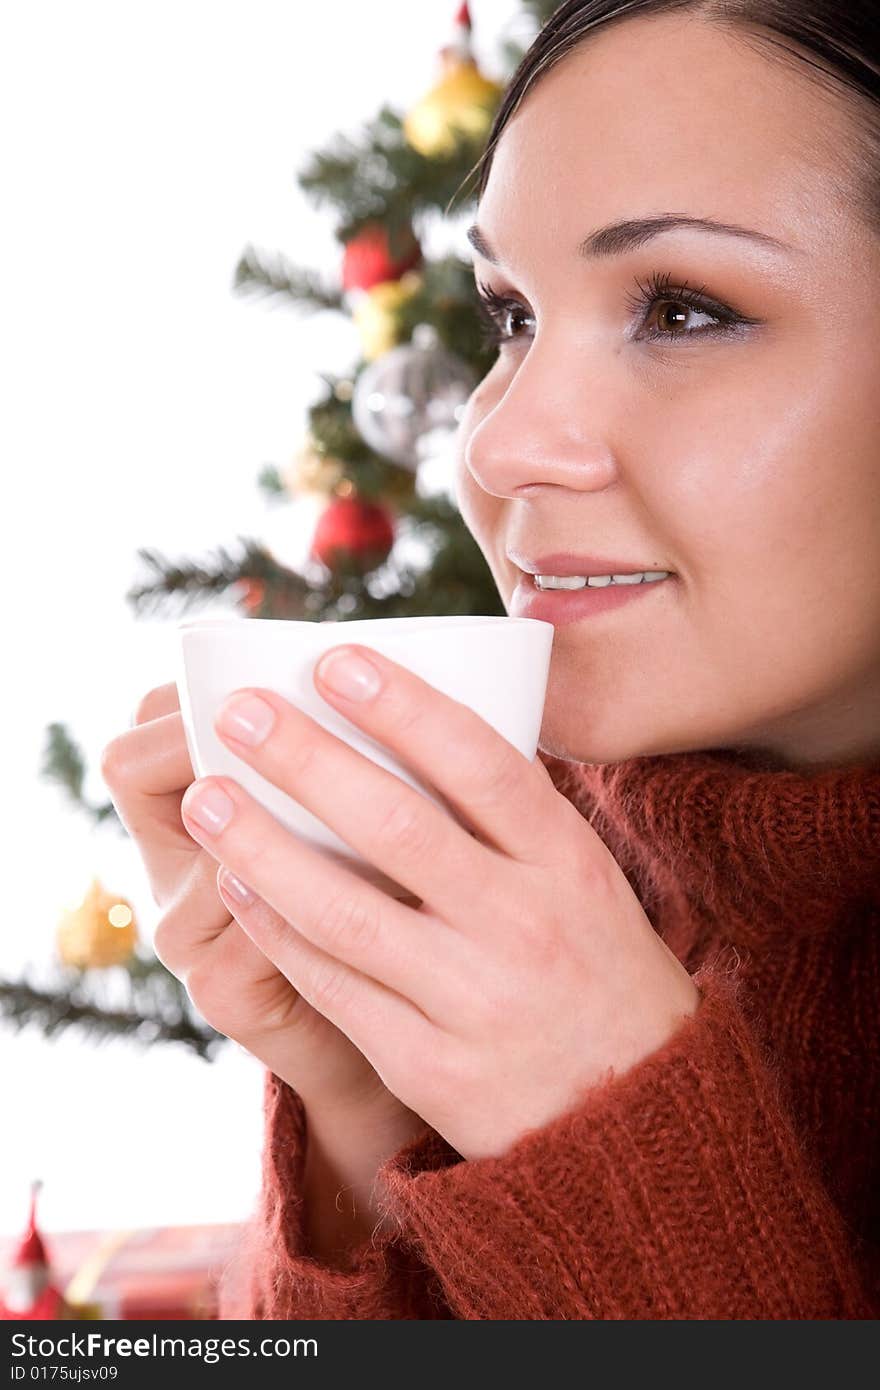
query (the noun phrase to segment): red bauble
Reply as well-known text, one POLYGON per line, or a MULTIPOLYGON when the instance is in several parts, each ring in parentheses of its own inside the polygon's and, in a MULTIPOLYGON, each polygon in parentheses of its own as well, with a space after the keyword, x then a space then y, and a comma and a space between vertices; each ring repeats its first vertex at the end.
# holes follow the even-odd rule
POLYGON ((414 234, 410 232, 405 239, 401 255, 395 259, 391 256, 388 239, 388 230, 380 223, 369 223, 346 244, 342 264, 342 288, 347 291, 355 289, 366 290, 379 283, 398 280, 408 271, 420 264, 422 257, 421 247, 414 234))
POLYGON ((264 603, 266 588, 265 582, 259 579, 246 578, 237 582, 236 591, 245 609, 252 614, 256 613, 264 603))
POLYGON ((363 575, 378 567, 387 557, 394 543, 394 528, 391 516, 382 506, 357 497, 336 497, 320 516, 311 547, 311 555, 335 574, 346 565, 363 575))

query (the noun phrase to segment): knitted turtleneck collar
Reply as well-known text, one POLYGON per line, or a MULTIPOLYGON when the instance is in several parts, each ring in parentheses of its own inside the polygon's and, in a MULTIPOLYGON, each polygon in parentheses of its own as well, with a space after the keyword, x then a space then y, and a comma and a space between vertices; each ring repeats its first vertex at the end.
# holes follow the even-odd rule
POLYGON ((587 816, 625 871, 632 872, 646 905, 683 894, 695 908, 751 935, 752 931, 819 932, 832 927, 852 910, 880 903, 880 761, 811 771, 773 770, 756 757, 723 749, 633 758, 610 764, 565 763, 551 758, 547 764, 556 785, 587 816))

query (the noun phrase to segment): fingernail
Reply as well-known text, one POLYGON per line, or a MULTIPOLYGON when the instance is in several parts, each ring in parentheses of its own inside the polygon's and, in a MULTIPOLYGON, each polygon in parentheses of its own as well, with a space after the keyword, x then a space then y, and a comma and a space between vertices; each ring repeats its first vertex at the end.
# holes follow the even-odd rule
POLYGON ((197 783, 197 790, 186 796, 184 808, 188 816, 193 820, 207 833, 211 835, 219 834, 229 823, 234 812, 234 804, 230 797, 218 786, 211 784, 199 787, 197 783))
POLYGON ((276 718, 274 709, 265 700, 253 695, 232 695, 222 706, 217 719, 217 726, 219 731, 249 746, 258 746, 265 741, 274 726, 276 718))
POLYGON ((381 677, 375 666, 363 658, 347 650, 333 649, 321 658, 317 668, 319 677, 334 693, 355 701, 365 701, 378 695, 381 684, 381 677))
POLYGON ((255 896, 252 890, 228 869, 224 867, 219 876, 219 885, 231 898, 244 905, 253 902, 255 896))

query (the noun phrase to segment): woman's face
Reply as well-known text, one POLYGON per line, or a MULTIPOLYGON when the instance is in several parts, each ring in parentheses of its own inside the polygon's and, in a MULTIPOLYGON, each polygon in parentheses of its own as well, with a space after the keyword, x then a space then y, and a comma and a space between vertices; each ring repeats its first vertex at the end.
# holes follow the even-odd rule
POLYGON ((535 557, 559 551, 629 559, 628 569, 670 570, 674 576, 615 608, 556 627, 540 748, 563 758, 604 763, 634 756, 719 747, 753 749, 786 765, 842 763, 880 754, 880 363, 877 308, 880 295, 880 240, 849 211, 837 184, 853 134, 834 100, 783 61, 769 61, 740 37, 700 21, 667 16, 615 24, 575 50, 536 84, 502 134, 478 213, 479 228, 499 263, 474 254, 477 281, 516 303, 500 315, 505 341, 492 368, 471 396, 457 435, 456 488, 462 515, 486 557, 508 612, 521 572, 506 552, 535 557), (589 234, 612 223, 671 214, 710 219, 762 233, 785 246, 691 228, 668 230, 627 249, 584 256, 576 248, 589 234), (748 321, 727 327, 709 310, 680 303, 669 286, 690 289, 748 321), (654 275, 667 295, 632 307, 654 275))

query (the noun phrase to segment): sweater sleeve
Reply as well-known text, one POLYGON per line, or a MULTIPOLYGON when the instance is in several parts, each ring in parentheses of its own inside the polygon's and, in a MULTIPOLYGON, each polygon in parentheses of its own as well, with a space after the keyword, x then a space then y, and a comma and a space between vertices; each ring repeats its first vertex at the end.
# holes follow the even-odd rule
POLYGON ((218 1317, 226 1319, 357 1319, 453 1319, 433 1272, 416 1253, 384 1229, 350 1249, 337 1269, 309 1255, 304 1237, 302 1187, 306 1132, 305 1110, 296 1091, 268 1070, 264 1074, 264 1134, 261 1187, 257 1209, 242 1233, 236 1254, 221 1274, 218 1292, 218 1317))
POLYGON ((576 1108, 523 1136, 503 1155, 466 1162, 432 1131, 416 1138, 381 1168, 388 1204, 406 1240, 435 1272, 453 1317, 460 1319, 870 1319, 880 1315, 880 1293, 868 1288, 866 1253, 835 1207, 799 1138, 782 1098, 777 1066, 758 1038, 739 1000, 739 980, 716 964, 706 963, 693 976, 702 997, 697 1010, 663 1047, 630 1070, 589 1091, 576 1108))

